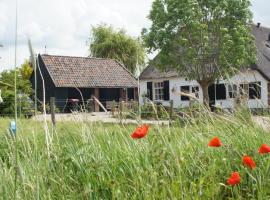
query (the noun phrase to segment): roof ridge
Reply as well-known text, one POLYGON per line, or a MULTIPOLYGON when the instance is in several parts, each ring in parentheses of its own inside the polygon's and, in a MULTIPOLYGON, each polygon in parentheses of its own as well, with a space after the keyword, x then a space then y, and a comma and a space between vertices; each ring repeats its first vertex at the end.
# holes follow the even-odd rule
POLYGON ((40 56, 44 56, 47 57, 45 56, 56 57, 60 57, 75 58, 79 58, 88 59, 103 60, 109 60, 116 61, 115 59, 109 58, 102 58, 92 57, 86 56, 88 57, 84 56, 77 56, 63 55, 59 55, 45 54, 40 54, 40 56))
POLYGON ((261 29, 259 28, 270 30, 270 27, 262 25, 261 23, 259 27, 258 28, 256 24, 253 24, 254 28, 261 29))

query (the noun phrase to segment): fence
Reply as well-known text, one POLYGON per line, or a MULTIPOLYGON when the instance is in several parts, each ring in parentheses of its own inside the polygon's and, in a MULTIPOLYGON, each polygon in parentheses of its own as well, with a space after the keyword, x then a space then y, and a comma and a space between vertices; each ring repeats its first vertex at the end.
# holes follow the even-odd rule
MULTIPOLYGON (((122 119, 127 118, 136 118, 141 117, 145 119, 165 119, 171 121, 174 117, 176 113, 173 108, 173 101, 170 101, 170 106, 166 107, 156 103, 150 101, 144 104, 146 105, 141 105, 136 101, 131 100, 126 102, 124 101, 108 101, 101 99, 100 102, 107 110, 111 112, 112 116, 118 118, 122 119)), ((59 113, 78 112, 94 112, 97 105, 93 99, 84 100, 84 101, 76 99, 56 99, 52 97, 50 100, 45 101, 45 108, 47 113, 51 115, 53 124, 56 124, 55 114, 59 113)), ((29 117, 33 116, 35 112, 34 101, 30 99, 23 99, 18 104, 18 117, 29 117)), ((37 107, 40 114, 43 110, 43 103, 39 100, 37 107)), ((14 106, 9 103, 4 101, 4 103, 0 104, 0 109, 8 106, 10 107, 14 106)), ((1 109, 0 112, 0 116, 11 117, 15 114, 1 114, 1 109)))
MULTIPOLYGON (((82 112, 94 112, 97 105, 94 100, 95 99, 88 99, 84 100, 78 99, 57 99, 53 98, 53 102, 54 104, 53 108, 55 113, 59 113, 82 112)), ((29 98, 30 99, 18 99, 17 108, 18 112, 18 116, 23 115, 27 113, 34 112, 35 108, 34 101, 29 98)), ((7 97, 0 105, 0 116, 13 116, 14 114, 14 98, 7 99, 7 97)), ((117 111, 119 108, 120 103, 117 101, 108 101, 104 99, 99 99, 100 103, 108 110, 110 111, 112 110, 117 111)), ((50 99, 45 101, 45 108, 47 113, 51 113, 51 108, 52 100, 50 99)), ((44 111, 43 110, 43 101, 38 100, 37 103, 37 110, 40 112, 44 111)), ((123 103, 125 107, 127 107, 131 109, 133 105, 137 104, 136 103, 135 101, 131 101, 123 103)))

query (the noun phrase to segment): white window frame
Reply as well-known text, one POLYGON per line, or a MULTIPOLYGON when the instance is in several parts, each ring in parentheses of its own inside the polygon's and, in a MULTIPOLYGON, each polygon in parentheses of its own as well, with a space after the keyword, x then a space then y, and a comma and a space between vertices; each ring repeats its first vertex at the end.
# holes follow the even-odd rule
POLYGON ((200 94, 199 96, 200 89, 199 85, 191 85, 190 88, 191 95, 192 94, 194 94, 197 99, 199 99, 200 94), (195 92, 193 93, 193 89, 193 87, 195 92), (198 91, 196 91, 196 88, 198 88, 198 91))
MULTIPOLYGON (((199 85, 181 85, 180 88, 180 92, 182 87, 183 86, 189 86, 189 94, 194 94, 196 98, 199 99, 200 95, 200 86, 199 85), (194 93, 192 91, 194 87, 195 89, 198 88, 197 94, 196 92, 194 93)), ((182 99, 180 94, 180 101, 185 102, 191 101, 189 100, 191 99, 187 100, 182 100, 182 99)))
POLYGON ((249 82, 248 87, 248 99, 251 100, 262 99, 262 85, 261 81, 256 81, 252 82, 249 82), (251 87, 250 88, 250 84, 254 84, 260 88, 260 98, 254 97, 256 98, 250 98, 250 91, 249 91, 251 87))
POLYGON ((153 89, 153 97, 154 101, 164 101, 164 82, 162 81, 155 81, 157 82, 153 82, 153 87, 152 85, 153 89), (156 93, 156 91, 160 91, 162 93, 158 94, 156 93), (156 88, 156 84, 161 84, 157 87, 156 88))
POLYGON ((240 86, 239 86, 236 84, 228 84, 227 87, 227 99, 235 99, 237 96, 239 92, 238 90, 240 86), (230 93, 232 93, 232 97, 230 97, 230 93))
POLYGON ((249 82, 243 82, 239 84, 238 87, 239 96, 241 96, 241 97, 246 99, 249 100, 249 82), (243 88, 241 88, 241 85, 243 85, 243 88))

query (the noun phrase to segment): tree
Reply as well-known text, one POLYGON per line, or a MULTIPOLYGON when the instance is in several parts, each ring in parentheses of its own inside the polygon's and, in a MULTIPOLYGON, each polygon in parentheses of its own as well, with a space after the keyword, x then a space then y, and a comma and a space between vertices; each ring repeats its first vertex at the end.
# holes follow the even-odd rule
POLYGON ((124 30, 115 31, 111 26, 105 25, 99 25, 92 28, 92 35, 90 43, 90 55, 94 57, 105 58, 115 59, 119 61, 125 65, 130 71, 134 73, 136 68, 136 64, 143 65, 145 60, 145 50, 141 43, 139 39, 135 39, 127 35, 124 30))
POLYGON ((182 75, 191 80, 197 80, 203 91, 203 100, 205 105, 209 105, 208 87, 218 79, 231 76, 239 69, 249 67, 256 59, 256 50, 254 42, 254 38, 251 33, 251 23, 252 15, 250 9, 250 0, 155 0, 152 5, 152 9, 148 18, 153 22, 149 29, 143 29, 142 33, 144 41, 150 52, 158 50, 160 51, 157 64, 160 68, 176 68, 182 75))
MULTIPOLYGON (((14 84, 15 70, 4 70, 0 75, 0 86, 2 93, 3 103, 0 104, 0 114, 3 115, 13 115, 14 113, 14 103, 15 99, 14 92, 14 84)), ((27 109, 30 108, 31 100, 30 102, 29 98, 32 94, 32 90, 30 81, 29 80, 30 76, 29 73, 30 69, 29 68, 30 66, 26 64, 28 62, 25 62, 20 68, 16 68, 17 72, 17 91, 19 95, 17 101, 22 103, 20 105, 18 102, 18 111, 22 107, 27 109)), ((22 110, 22 113, 27 112, 27 110, 22 110)))
POLYGON ((33 71, 33 69, 29 61, 30 60, 25 60, 23 64, 21 65, 20 69, 20 73, 23 79, 25 80, 29 80, 33 71))

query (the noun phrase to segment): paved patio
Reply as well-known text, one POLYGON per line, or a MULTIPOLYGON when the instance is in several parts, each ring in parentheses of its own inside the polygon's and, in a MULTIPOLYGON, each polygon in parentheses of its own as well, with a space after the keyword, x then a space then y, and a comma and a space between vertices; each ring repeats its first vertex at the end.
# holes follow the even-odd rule
MULTIPOLYGON (((114 123, 135 124, 137 124, 140 122, 138 120, 128 119, 124 119, 121 121, 120 119, 116 118, 113 117, 110 113, 100 112, 96 112, 92 113, 78 113, 60 114, 56 114, 55 119, 56 117, 56 122, 64 122, 68 121, 75 122, 95 122, 114 123)), ((139 123, 148 124, 153 124, 168 125, 169 123, 169 121, 162 120, 158 121, 154 120, 143 120, 139 123)), ((33 117, 34 120, 43 121, 44 119, 44 115, 41 114, 33 117)), ((46 120, 49 121, 51 120, 51 115, 49 114, 46 115, 46 120)))

